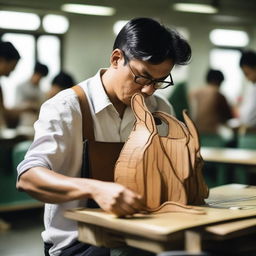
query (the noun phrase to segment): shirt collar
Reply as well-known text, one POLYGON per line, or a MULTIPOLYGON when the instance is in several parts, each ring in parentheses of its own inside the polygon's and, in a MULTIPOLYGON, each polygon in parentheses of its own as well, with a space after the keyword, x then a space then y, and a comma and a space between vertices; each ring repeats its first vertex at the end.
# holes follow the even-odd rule
POLYGON ((96 74, 95 76, 90 79, 88 86, 88 90, 91 100, 92 106, 96 115, 98 113, 101 111, 106 108, 110 105, 112 105, 112 104, 108 96, 105 91, 104 87, 102 83, 101 76, 106 70, 107 69, 100 69, 96 74))

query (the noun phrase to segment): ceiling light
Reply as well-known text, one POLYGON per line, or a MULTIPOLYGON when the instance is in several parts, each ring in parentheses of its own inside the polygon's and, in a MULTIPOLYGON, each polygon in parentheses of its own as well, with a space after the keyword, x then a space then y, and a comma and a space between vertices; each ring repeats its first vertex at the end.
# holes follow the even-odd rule
POLYGON ((33 13, 16 12, 10 11, 0 11, 0 26, 1 28, 10 29, 29 30, 36 30, 39 28, 40 24, 40 20, 39 16, 33 13))
POLYGON ((173 5, 173 9, 177 11, 188 12, 200 13, 211 14, 216 13, 219 11, 214 6, 205 4, 195 4, 181 3, 177 3, 173 5))
POLYGON ((94 15, 103 16, 110 16, 114 15, 115 11, 115 9, 111 7, 98 6, 92 5, 71 4, 63 4, 61 8, 63 11, 80 14, 94 15))
POLYGON ((211 31, 210 35, 210 39, 213 44, 220 46, 243 47, 246 47, 249 42, 249 38, 246 32, 245 31, 233 30, 219 29, 215 29, 211 31))
POLYGON ((61 34, 66 33, 69 27, 69 22, 67 18, 63 16, 59 15, 47 14, 49 15, 44 16, 43 21, 43 26, 45 31, 49 33, 54 33, 61 34))

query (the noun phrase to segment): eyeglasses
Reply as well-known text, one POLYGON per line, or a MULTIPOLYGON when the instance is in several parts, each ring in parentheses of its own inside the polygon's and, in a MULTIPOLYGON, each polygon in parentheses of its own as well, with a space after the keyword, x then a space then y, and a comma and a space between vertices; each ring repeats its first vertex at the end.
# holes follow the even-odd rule
POLYGON ((132 69, 129 63, 128 64, 128 65, 134 77, 134 82, 141 85, 145 86, 146 85, 153 85, 154 89, 164 89, 170 86, 174 85, 174 83, 171 74, 164 80, 151 79, 147 77, 140 75, 136 75, 132 69), (169 80, 171 81, 168 81, 169 80))

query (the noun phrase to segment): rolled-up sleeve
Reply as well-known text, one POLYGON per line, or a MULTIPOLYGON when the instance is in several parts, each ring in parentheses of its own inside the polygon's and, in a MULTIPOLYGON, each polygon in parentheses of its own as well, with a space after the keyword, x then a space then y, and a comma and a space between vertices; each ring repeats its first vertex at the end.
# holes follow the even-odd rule
POLYGON ((79 110, 72 102, 72 100, 64 99, 61 97, 56 97, 44 103, 41 108, 38 120, 34 123, 35 133, 34 140, 25 156, 24 160, 17 166, 18 177, 27 170, 33 167, 44 167, 64 174, 68 173, 75 176, 81 162, 82 152, 81 116, 79 110))

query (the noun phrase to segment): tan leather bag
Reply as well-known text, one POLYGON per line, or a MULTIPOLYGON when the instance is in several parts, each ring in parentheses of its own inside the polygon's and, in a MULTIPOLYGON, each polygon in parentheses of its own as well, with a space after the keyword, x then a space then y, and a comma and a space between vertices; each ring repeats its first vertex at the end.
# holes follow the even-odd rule
POLYGON ((138 93, 132 97, 131 104, 136 120, 132 131, 120 154, 115 166, 115 182, 119 183, 139 193, 143 198, 149 212, 155 212, 178 211, 186 212, 203 213, 196 208, 186 205, 199 205, 204 204, 204 198, 208 197, 208 188, 203 178, 202 173, 203 160, 200 154, 200 146, 197 131, 191 120, 184 111, 183 114, 186 125, 167 113, 161 112, 150 113, 145 104, 144 97, 138 93), (169 125, 168 136, 160 136, 153 117, 157 117, 169 125))

